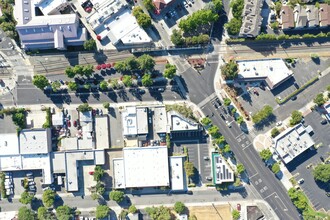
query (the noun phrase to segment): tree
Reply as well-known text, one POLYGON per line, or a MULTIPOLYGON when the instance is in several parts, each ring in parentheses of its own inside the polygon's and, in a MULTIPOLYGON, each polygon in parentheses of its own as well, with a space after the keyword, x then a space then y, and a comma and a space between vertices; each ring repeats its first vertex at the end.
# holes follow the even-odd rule
POLYGON ((26 122, 26 120, 25 113, 19 112, 15 112, 12 116, 12 120, 14 123, 14 124, 20 128, 25 128, 26 122))
POLYGON ((150 74, 144 74, 142 78, 142 85, 147 87, 153 85, 153 81, 150 74))
POLYGON ((131 87, 133 83, 132 78, 132 77, 128 75, 124 75, 122 79, 122 81, 126 87, 131 87))
POLYGON ((96 213, 95 214, 97 219, 101 219, 105 218, 109 215, 111 210, 108 206, 104 205, 98 205, 96 209, 96 213))
POLYGON ((166 207, 162 206, 158 207, 147 207, 145 210, 151 218, 153 220, 170 220, 171 218, 171 216, 170 209, 166 207))
POLYGON ((107 90, 108 86, 108 83, 106 81, 102 81, 99 86, 100 89, 103 90, 107 90))
POLYGON ((231 104, 231 100, 229 98, 225 98, 224 100, 224 104, 225 106, 229 106, 231 104))
POLYGON ((164 72, 164 77, 168 79, 173 79, 176 74, 177 69, 175 65, 167 64, 166 64, 164 72))
POLYGON ((72 81, 71 80, 68 84, 68 88, 72 91, 76 91, 78 88, 78 87, 77 83, 76 83, 72 81))
POLYGON ((67 67, 65 70, 65 74, 70 78, 74 78, 76 74, 74 73, 76 72, 74 72, 72 67, 67 67))
POLYGON ((61 83, 58 81, 53 81, 51 85, 53 91, 56 92, 58 91, 61 86, 61 83))
POLYGON ((209 9, 202 9, 195 12, 190 15, 188 15, 185 19, 181 19, 178 26, 179 26, 179 28, 185 32, 189 32, 190 31, 195 30, 200 26, 209 24, 218 20, 219 16, 217 13, 209 9))
POLYGON ((282 3, 283 2, 279 1, 275 3, 275 9, 277 16, 280 16, 280 12, 282 7, 282 3))
POLYGON ((242 25, 242 20, 240 19, 238 19, 234 17, 235 18, 232 18, 229 22, 225 24, 225 27, 229 35, 238 35, 240 31, 240 29, 242 25))
POLYGON ((292 124, 292 126, 297 124, 301 122, 302 118, 302 113, 299 111, 298 110, 294 110, 291 115, 290 124, 291 126, 292 124))
POLYGON ((95 50, 96 48, 96 44, 95 40, 91 38, 91 39, 85 41, 83 45, 84 49, 87 50, 95 50))
POLYGON ((262 159, 262 160, 266 161, 270 159, 272 156, 272 152, 267 148, 268 149, 264 149, 259 153, 262 159))
POLYGON ((116 62, 114 66, 115 70, 119 72, 122 72, 127 71, 127 66, 125 62, 123 61, 119 62, 116 62))
POLYGON ((315 180, 327 183, 330 181, 330 164, 318 164, 313 171, 313 175, 315 180))
POLYGON ((236 210, 233 210, 232 213, 232 217, 234 220, 238 220, 240 217, 240 212, 236 210))
POLYGON ((84 66, 83 65, 82 70, 80 74, 82 76, 90 77, 93 73, 94 71, 94 66, 90 64, 84 66))
POLYGON ((245 168, 243 164, 239 163, 237 165, 237 172, 240 174, 244 172, 245 172, 245 168))
POLYGON ((32 83, 33 81, 33 85, 42 90, 47 86, 51 85, 50 84, 46 77, 43 75, 34 75, 33 78, 32 83))
POLYGON ((65 205, 61 206, 60 206, 56 208, 56 216, 58 220, 69 220, 73 218, 73 215, 72 210, 69 206, 65 205))
POLYGON ((137 62, 139 63, 139 66, 142 71, 149 71, 149 72, 153 70, 155 65, 155 61, 151 56, 147 54, 143 54, 143 55, 137 58, 137 62))
POLYGON ((271 106, 267 105, 265 105, 259 112, 255 113, 252 117, 253 122, 256 124, 260 123, 266 119, 273 114, 273 108, 271 106))
POLYGON ((97 192, 93 192, 92 194, 91 192, 91 198, 94 200, 96 200, 100 198, 100 196, 97 192))
POLYGON ((150 27, 152 23, 151 21, 151 17, 148 15, 144 13, 142 13, 138 15, 137 20, 138 23, 141 27, 146 28, 150 27))
POLYGON ((217 145, 222 145, 226 143, 226 141, 224 137, 225 136, 219 135, 217 135, 219 136, 214 139, 214 143, 217 145))
POLYGON ((44 191, 42 197, 42 201, 45 207, 50 207, 54 204, 55 198, 56 193, 52 190, 50 189, 48 189, 44 191))
POLYGON ((132 204, 129 208, 128 210, 130 214, 131 212, 133 214, 137 212, 137 207, 136 209, 135 205, 132 204))
POLYGON ((273 138, 280 134, 280 132, 276 127, 271 130, 271 135, 273 138))
POLYGON ((49 216, 50 215, 47 210, 48 209, 43 206, 42 206, 38 208, 38 219, 41 220, 46 220, 50 219, 49 216))
POLYGON ((174 208, 175 212, 178 212, 176 213, 181 214, 185 211, 186 207, 185 207, 184 203, 183 203, 179 201, 175 203, 174 208))
POLYGON ((244 121, 243 117, 241 116, 239 116, 236 120, 238 124, 242 124, 244 121))
POLYGON ((172 32, 171 38, 171 42, 176 46, 183 45, 185 42, 183 37, 182 36, 182 32, 180 30, 174 29, 172 32))
POLYGON ((217 126, 213 125, 208 129, 209 134, 213 137, 216 136, 219 132, 219 128, 217 126))
POLYGON ((104 175, 104 171, 101 166, 95 166, 94 171, 93 178, 94 176, 94 181, 95 181, 99 182, 103 176, 104 175))
POLYGON ((244 0, 233 0, 232 2, 231 0, 230 6, 232 9, 232 13, 234 17, 238 19, 242 19, 242 14, 244 6, 244 0))
POLYGON ((155 8, 155 7, 152 0, 143 0, 143 3, 146 9, 149 11, 153 12, 155 8))
POLYGON ((73 73, 74 71, 75 75, 80 74, 78 75, 83 75, 83 71, 84 67, 81 65, 75 65, 73 68, 73 73))
POLYGON ((103 106, 105 109, 109 109, 110 105, 110 103, 109 102, 105 102, 104 101, 103 106))
POLYGON ((123 201, 124 197, 124 192, 120 191, 114 190, 110 192, 110 199, 118 203, 121 203, 119 202, 123 201))
POLYGON ((103 195, 105 192, 105 188, 104 184, 100 181, 98 181, 95 187, 96 189, 96 193, 100 194, 98 195, 103 195))
POLYGON ((186 174, 188 178, 192 177, 194 174, 194 167, 193 163, 188 161, 187 159, 184 163, 184 167, 186 174))
POLYGON ((271 22, 270 27, 274 30, 278 30, 279 26, 279 23, 280 22, 276 21, 272 23, 271 22))
POLYGON ((201 122, 203 126, 207 126, 211 124, 212 122, 210 118, 206 117, 202 119, 201 122))
POLYGON ((116 89, 119 87, 118 79, 112 79, 110 83, 111 88, 116 89))
POLYGON ((91 84, 87 83, 85 85, 84 83, 84 87, 86 90, 90 90, 91 88, 91 84))
POLYGON ((20 208, 19 207, 18 214, 18 220, 31 220, 35 219, 35 215, 34 215, 33 211, 25 206, 24 206, 20 208))
POLYGON ((230 145, 229 144, 225 144, 224 148, 223 149, 224 154, 225 153, 229 153, 231 150, 230 145))
POLYGON ((314 103, 319 106, 322 106, 326 101, 324 98, 323 93, 321 93, 317 95, 314 99, 314 103))
POLYGON ((166 134, 166 144, 169 149, 171 146, 171 142, 170 135, 168 134, 166 134))
POLYGON ((77 109, 79 112, 85 112, 93 110, 92 109, 92 107, 87 104, 89 103, 84 103, 80 105, 79 105, 77 109))
POLYGON ((238 74, 238 65, 234 60, 230 60, 229 62, 220 67, 222 75, 224 76, 225 80, 231 80, 236 78, 238 74))
POLYGON ((26 191, 24 191, 21 195, 21 199, 20 197, 19 202, 21 202, 23 204, 31 204, 31 203, 34 198, 34 196, 32 195, 30 195, 30 193, 26 191))
POLYGON ((280 172, 280 167, 278 163, 276 163, 272 165, 272 172, 276 174, 279 172, 280 172))

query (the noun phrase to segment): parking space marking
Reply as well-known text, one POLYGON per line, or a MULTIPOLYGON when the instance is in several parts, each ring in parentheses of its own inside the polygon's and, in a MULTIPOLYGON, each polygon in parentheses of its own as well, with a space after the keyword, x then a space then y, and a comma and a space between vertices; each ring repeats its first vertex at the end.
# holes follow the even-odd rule
MULTIPOLYGON (((248 144, 248 145, 243 148, 243 150, 244 150, 253 144, 251 143, 248 144)), ((242 144, 242 146, 243 146, 243 145, 242 144)))
POLYGON ((273 192, 273 193, 263 198, 265 200, 275 194, 277 195, 276 192, 273 192))
POLYGON ((243 133, 240 134, 236 137, 234 138, 236 139, 245 134, 243 133))
POLYGON ((250 175, 250 179, 256 176, 257 174, 258 176, 258 172, 256 173, 251 176, 250 175))
POLYGON ((241 138, 238 138, 237 141, 240 142, 241 142, 241 138))

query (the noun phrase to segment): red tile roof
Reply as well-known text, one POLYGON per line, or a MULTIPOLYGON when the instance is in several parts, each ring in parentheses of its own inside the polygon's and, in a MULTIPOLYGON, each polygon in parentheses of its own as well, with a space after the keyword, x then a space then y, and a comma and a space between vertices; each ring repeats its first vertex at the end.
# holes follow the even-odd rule
POLYGON ((288 6, 282 6, 281 13, 282 29, 294 28, 294 17, 292 8, 291 8, 288 6))
POLYGON ((327 4, 320 4, 319 14, 320 26, 329 26, 330 24, 330 6, 327 4))

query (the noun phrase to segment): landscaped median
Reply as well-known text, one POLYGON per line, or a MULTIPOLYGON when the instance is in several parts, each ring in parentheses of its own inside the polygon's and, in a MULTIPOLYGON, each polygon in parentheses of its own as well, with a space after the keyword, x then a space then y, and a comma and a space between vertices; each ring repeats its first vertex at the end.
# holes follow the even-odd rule
POLYGON ((296 90, 285 98, 283 99, 276 98, 276 102, 279 104, 282 104, 286 102, 296 95, 298 94, 306 88, 314 83, 318 80, 319 80, 319 76, 317 76, 315 77, 310 80, 305 84, 298 89, 296 90))

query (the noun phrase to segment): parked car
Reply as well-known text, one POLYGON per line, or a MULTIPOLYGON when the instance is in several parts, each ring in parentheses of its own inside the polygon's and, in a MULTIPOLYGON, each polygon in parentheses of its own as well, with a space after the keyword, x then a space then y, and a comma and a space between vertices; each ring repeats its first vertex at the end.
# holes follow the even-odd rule
POLYGON ((304 179, 302 178, 298 180, 298 182, 299 184, 303 184, 304 183, 304 179))
POLYGON ((71 127, 71 121, 69 119, 67 122, 67 126, 70 127, 71 127))
POLYGON ((237 206, 237 210, 240 211, 241 211, 241 206, 238 202, 237 206))
POLYGON ((77 127, 77 123, 76 119, 73 123, 73 126, 76 127, 77 127))
POLYGON ((183 1, 183 4, 185 8, 188 8, 189 6, 187 2, 185 1, 183 1))
POLYGON ((323 163, 325 161, 323 156, 320 156, 320 159, 323 163))
POLYGON ((31 172, 29 172, 25 174, 27 175, 25 176, 29 177, 33 177, 33 173, 31 172))
POLYGON ((230 129, 231 125, 228 120, 226 120, 226 124, 230 129))
POLYGON ((327 124, 327 120, 325 119, 323 119, 323 121, 322 119, 320 123, 323 125, 327 124))
POLYGON ((212 181, 212 177, 206 177, 207 182, 208 181, 212 181))
POLYGON ((187 191, 188 196, 189 195, 193 195, 193 191, 187 191))
POLYGON ((207 160, 207 161, 211 159, 207 156, 202 157, 205 159, 203 160, 207 160))

